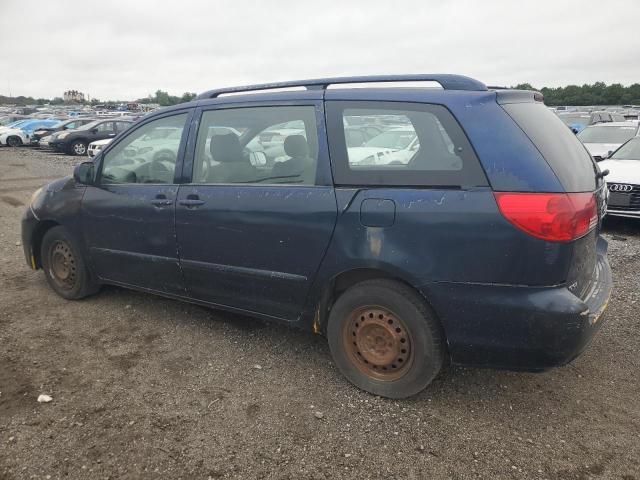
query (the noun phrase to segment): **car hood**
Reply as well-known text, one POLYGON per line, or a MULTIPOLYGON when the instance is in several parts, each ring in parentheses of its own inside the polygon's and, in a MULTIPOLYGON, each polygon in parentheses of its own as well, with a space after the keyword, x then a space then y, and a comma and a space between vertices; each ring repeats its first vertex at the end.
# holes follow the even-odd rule
POLYGON ((608 183, 620 183, 640 185, 640 160, 620 160, 610 159, 599 162, 598 165, 601 170, 609 169, 609 173, 605 178, 608 183))
POLYGON ((608 152, 615 151, 619 146, 620 148, 621 143, 585 143, 584 145, 585 147, 593 157, 599 156, 604 158, 610 153, 608 152))
POLYGON ((103 146, 108 144, 114 139, 112 138, 107 138, 109 139, 98 140, 90 143, 90 145, 99 146, 103 146))

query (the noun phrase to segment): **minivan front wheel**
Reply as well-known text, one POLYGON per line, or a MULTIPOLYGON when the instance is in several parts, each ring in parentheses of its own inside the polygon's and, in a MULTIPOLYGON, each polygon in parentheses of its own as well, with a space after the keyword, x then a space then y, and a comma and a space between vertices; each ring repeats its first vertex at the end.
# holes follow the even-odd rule
POLYGON ((74 155, 78 156, 85 155, 87 152, 87 145, 85 142, 81 141, 76 141, 72 143, 70 150, 73 156, 74 155))
POLYGON ((391 398, 404 398, 422 391, 438 374, 444 362, 444 342, 440 327, 424 300, 405 284, 386 279, 364 281, 352 287, 339 297, 331 311, 327 329, 329 344, 335 363, 343 374, 357 387, 374 394, 391 398))
POLYGON ((96 292, 99 286, 92 280, 85 262, 80 253, 78 248, 68 232, 64 227, 59 226, 49 229, 43 238, 41 248, 41 263, 48 283, 53 290, 65 299, 79 299, 96 292))

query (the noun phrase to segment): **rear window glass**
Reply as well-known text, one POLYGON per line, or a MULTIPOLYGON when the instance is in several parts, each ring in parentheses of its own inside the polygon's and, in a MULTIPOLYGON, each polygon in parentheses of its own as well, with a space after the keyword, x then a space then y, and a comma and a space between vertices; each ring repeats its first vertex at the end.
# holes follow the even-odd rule
POLYGON ((594 161, 573 132, 552 112, 540 103, 514 103, 501 105, 520 127, 533 143, 551 167, 567 192, 576 192, 593 191, 596 187, 596 170, 594 161))

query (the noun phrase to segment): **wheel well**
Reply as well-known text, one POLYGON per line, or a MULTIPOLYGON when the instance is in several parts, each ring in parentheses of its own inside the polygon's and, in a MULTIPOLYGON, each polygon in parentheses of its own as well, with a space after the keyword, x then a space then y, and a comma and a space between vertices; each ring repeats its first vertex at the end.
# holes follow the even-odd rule
POLYGON ((333 305, 336 301, 346 290, 355 285, 364 281, 376 279, 390 279, 409 286, 413 288, 409 283, 383 270, 368 268, 360 268, 347 271, 341 273, 332 279, 324 291, 319 302, 314 321, 314 330, 317 332, 325 332, 329 314, 333 305))
POLYGON ((32 254, 34 258, 36 268, 42 268, 41 255, 41 247, 43 238, 50 229, 59 225, 57 222, 49 220, 42 222, 37 226, 32 235, 32 239, 31 244, 32 254))

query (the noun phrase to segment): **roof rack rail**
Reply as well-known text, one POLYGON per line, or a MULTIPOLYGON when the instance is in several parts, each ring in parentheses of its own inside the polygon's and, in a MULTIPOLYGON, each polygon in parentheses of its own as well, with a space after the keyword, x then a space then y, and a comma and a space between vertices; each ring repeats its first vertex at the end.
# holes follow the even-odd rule
POLYGON ((329 85, 371 83, 432 81, 438 83, 446 90, 487 91, 486 85, 479 81, 466 76, 450 74, 410 74, 406 75, 389 75, 361 76, 326 78, 292 81, 269 83, 209 90, 198 95, 195 99, 212 99, 224 94, 247 92, 259 90, 270 90, 297 87, 304 87, 309 90, 325 90, 329 85))

